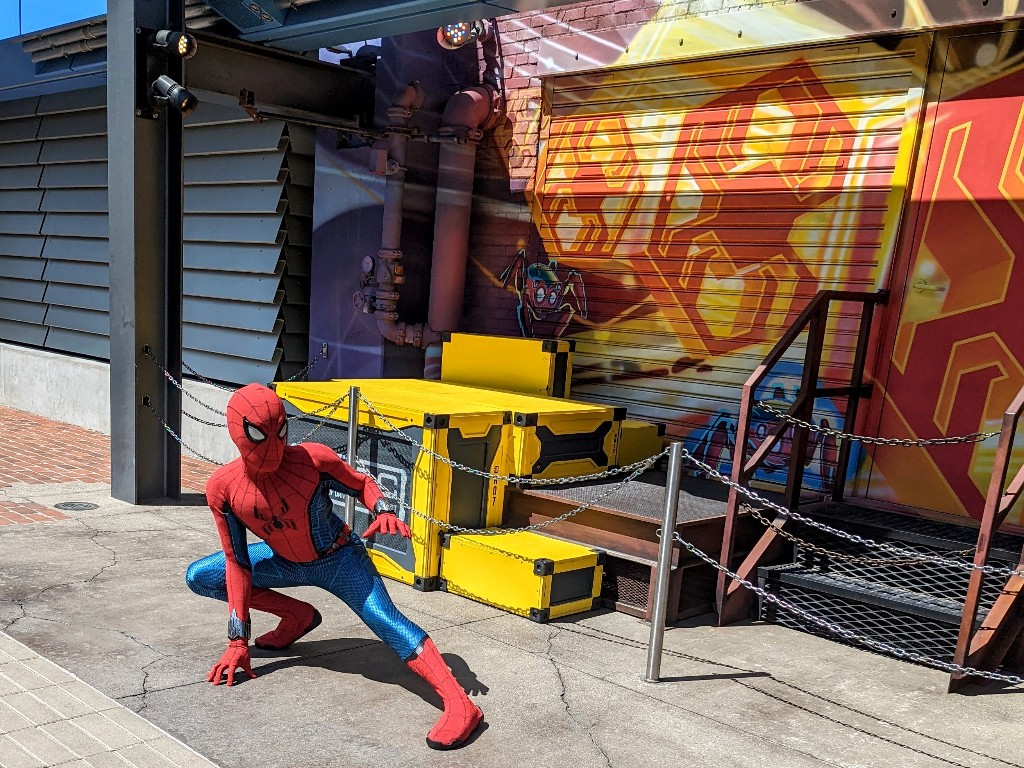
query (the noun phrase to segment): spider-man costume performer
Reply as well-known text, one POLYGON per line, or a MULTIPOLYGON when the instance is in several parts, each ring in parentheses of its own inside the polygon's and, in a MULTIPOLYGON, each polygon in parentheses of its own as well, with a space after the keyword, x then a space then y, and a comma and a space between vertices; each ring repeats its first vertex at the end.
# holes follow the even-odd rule
POLYGON ((432 686, 443 701, 444 712, 427 737, 429 747, 446 750, 462 744, 482 721, 482 712, 467 696, 424 631, 404 616, 394 605, 361 540, 334 512, 329 490, 357 497, 376 516, 364 535, 379 533, 411 536, 408 527, 393 514, 393 509, 371 477, 355 470, 326 446, 314 443, 286 444, 287 424, 282 401, 272 390, 256 383, 239 389, 229 400, 226 413, 229 432, 242 457, 218 469, 207 482, 207 500, 213 512, 223 549, 190 565, 185 580, 195 593, 228 602, 228 648, 211 670, 206 680, 219 685, 225 673, 230 686, 239 667, 254 679, 249 654, 250 608, 280 616, 278 627, 254 640, 257 647, 282 650, 321 624, 321 615, 312 605, 273 590, 277 588, 314 585, 339 597, 416 673, 432 686), (247 529, 263 541, 247 545, 247 529))

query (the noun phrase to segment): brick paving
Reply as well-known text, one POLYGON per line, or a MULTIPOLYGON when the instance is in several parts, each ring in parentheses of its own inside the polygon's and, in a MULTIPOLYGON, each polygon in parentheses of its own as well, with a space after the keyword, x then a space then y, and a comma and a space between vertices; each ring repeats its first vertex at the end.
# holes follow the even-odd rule
MULTIPOLYGON (((109 437, 101 433, 45 419, 36 415, 0 406, 0 432, 6 436, 0 454, 0 488, 16 483, 39 484, 77 482, 110 484, 109 437)), ((15 499, 0 499, 0 525, 35 523, 69 519, 57 511, 34 503, 15 499)), ((201 491, 217 465, 183 456, 182 463, 182 487, 201 491)))

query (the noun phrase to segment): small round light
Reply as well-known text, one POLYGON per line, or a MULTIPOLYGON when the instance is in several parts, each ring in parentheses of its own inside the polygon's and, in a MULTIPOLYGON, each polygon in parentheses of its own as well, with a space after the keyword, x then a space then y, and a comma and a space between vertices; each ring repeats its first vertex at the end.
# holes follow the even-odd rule
POLYGON ((160 30, 153 36, 153 45, 156 50, 173 54, 184 59, 189 59, 196 55, 198 48, 198 41, 193 35, 183 32, 168 30, 160 30))
POLYGON ((437 38, 439 45, 448 50, 453 50, 461 47, 473 41, 485 39, 489 30, 487 24, 481 20, 472 22, 460 22, 442 26, 438 29, 437 38))

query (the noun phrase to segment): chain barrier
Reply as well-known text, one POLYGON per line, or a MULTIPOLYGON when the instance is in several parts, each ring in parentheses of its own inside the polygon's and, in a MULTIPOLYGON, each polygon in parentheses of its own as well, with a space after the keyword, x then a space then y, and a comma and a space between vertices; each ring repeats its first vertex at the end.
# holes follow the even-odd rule
MULTIPOLYGON (((951 674, 959 674, 987 679, 1016 685, 1024 682, 1024 677, 991 672, 931 658, 919 653, 902 649, 883 642, 871 639, 807 612, 781 597, 762 588, 743 578, 682 538, 678 533, 673 533, 673 537, 689 552, 777 607, 838 637, 878 652, 903 660, 910 661, 935 668, 951 674)), ((657 535, 663 535, 660 528, 657 535)))
POLYGON ((182 440, 181 436, 176 433, 174 429, 165 422, 151 402, 144 403, 151 411, 167 433, 171 435, 180 445, 191 453, 196 457, 209 463, 217 465, 222 465, 222 463, 210 458, 190 447, 182 440))
POLYGON ((962 436, 925 439, 875 437, 853 434, 800 419, 766 402, 758 400, 754 405, 792 424, 803 427, 812 431, 833 436, 838 440, 846 439, 866 444, 909 447, 920 447, 938 445, 948 445, 980 442, 1000 434, 1000 431, 988 432, 977 432, 962 436))
MULTIPOLYGON (((930 562, 926 557, 909 558, 879 558, 851 555, 827 549, 797 536, 781 527, 763 515, 760 509, 749 505, 744 505, 744 509, 748 511, 752 517, 784 538, 807 550, 831 559, 861 565, 879 565, 895 567, 904 566, 920 565, 930 562)), ((951 554, 962 556, 967 556, 974 552, 975 548, 971 547, 951 554)))
POLYGON ((740 494, 790 519, 800 522, 856 544, 886 552, 902 559, 919 559, 925 562, 949 566, 968 571, 979 571, 989 576, 1024 577, 1024 571, 991 565, 980 566, 972 562, 951 559, 937 555, 924 554, 867 538, 838 529, 778 505, 741 484, 735 483, 712 467, 697 459, 684 448, 682 457, 714 479, 735 490, 740 494))
POLYGON ((401 499, 382 487, 381 492, 385 497, 394 502, 402 509, 407 509, 414 515, 445 530, 457 533, 465 533, 488 536, 494 536, 526 531, 536 531, 566 520, 595 505, 622 489, 625 485, 634 480, 660 458, 662 453, 646 460, 630 474, 593 499, 549 520, 519 528, 468 528, 435 518, 408 505, 401 499))
MULTIPOLYGON (((167 380, 174 386, 186 397, 219 416, 225 416, 225 412, 207 404, 186 390, 181 382, 176 379, 160 362, 147 347, 143 353, 149 357, 159 369, 167 380)), ((289 416, 287 420, 295 420, 317 415, 339 407, 348 399, 349 395, 347 392, 336 400, 308 413, 289 416)), ((183 411, 183 415, 199 423, 209 426, 224 427, 226 423, 206 421, 183 411)), ((223 390, 235 392, 237 388, 233 389, 224 387, 196 374, 204 382, 223 390)), ((300 375, 308 371, 324 354, 320 353, 310 364, 296 375, 300 375)), ((323 419, 320 424, 303 438, 304 440, 323 425, 323 419)), ((192 371, 184 362, 182 367, 192 371)))
POLYGON ((530 478, 514 475, 503 475, 480 470, 460 463, 433 451, 416 441, 397 426, 375 407, 361 392, 359 398, 375 416, 399 437, 433 458, 449 466, 478 477, 506 482, 518 485, 546 486, 605 479, 627 473, 633 473, 638 467, 649 468, 659 459, 668 454, 668 448, 646 459, 627 465, 584 475, 565 478, 530 478))

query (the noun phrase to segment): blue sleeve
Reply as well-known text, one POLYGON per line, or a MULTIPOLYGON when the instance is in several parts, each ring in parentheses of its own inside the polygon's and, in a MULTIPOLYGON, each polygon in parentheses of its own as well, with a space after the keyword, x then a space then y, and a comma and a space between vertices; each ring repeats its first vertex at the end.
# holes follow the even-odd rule
POLYGON ((248 551, 246 527, 226 505, 222 513, 227 526, 233 554, 236 561, 242 568, 251 572, 252 569, 248 551))

